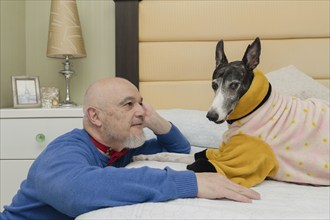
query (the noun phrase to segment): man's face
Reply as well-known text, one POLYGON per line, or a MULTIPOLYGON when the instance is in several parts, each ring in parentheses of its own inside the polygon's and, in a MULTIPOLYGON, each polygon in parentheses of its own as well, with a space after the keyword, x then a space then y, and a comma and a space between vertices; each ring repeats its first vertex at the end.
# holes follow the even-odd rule
POLYGON ((102 111, 103 117, 103 125, 104 131, 107 136, 111 142, 122 145, 122 147, 133 148, 141 146, 145 141, 145 136, 143 130, 143 124, 145 115, 145 111, 142 102, 142 98, 137 89, 133 88, 126 88, 122 90, 117 92, 115 97, 106 104, 107 108, 102 111))

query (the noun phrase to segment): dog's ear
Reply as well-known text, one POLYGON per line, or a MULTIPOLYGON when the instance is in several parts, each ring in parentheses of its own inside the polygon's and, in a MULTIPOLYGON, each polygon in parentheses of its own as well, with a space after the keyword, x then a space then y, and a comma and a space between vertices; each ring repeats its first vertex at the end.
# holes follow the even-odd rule
POLYGON ((227 64, 228 62, 228 61, 224 52, 224 45, 223 40, 221 40, 217 43, 216 50, 216 67, 217 67, 221 64, 227 64))
POLYGON ((250 69, 252 70, 257 67, 257 66, 259 63, 259 56, 260 58, 261 48, 260 39, 257 37, 252 44, 248 46, 246 50, 242 60, 245 65, 250 69))

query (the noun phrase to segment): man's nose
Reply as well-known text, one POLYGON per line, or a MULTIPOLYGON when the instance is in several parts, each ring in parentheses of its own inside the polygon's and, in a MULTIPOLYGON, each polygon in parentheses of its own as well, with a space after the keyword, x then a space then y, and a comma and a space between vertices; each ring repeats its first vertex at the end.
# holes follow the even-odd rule
POLYGON ((136 113, 138 116, 143 115, 145 114, 145 110, 142 103, 137 103, 136 109, 136 113))

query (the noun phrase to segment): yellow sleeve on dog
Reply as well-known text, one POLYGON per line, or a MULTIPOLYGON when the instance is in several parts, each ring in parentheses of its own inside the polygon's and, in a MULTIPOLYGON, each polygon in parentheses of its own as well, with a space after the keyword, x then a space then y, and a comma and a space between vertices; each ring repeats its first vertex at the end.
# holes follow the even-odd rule
POLYGON ((206 155, 210 163, 212 163, 216 169, 218 173, 225 175, 226 177, 234 182, 247 187, 251 187, 260 183, 266 179, 266 177, 273 177, 276 173, 278 169, 278 162, 270 146, 263 141, 257 138, 243 134, 239 134, 232 137, 226 144, 222 144, 218 149, 209 149, 206 151, 206 155))

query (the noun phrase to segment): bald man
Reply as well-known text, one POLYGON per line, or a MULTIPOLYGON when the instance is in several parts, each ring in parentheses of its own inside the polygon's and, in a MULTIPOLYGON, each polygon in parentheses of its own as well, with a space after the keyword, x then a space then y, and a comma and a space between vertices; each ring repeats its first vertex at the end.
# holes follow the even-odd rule
POLYGON ((160 116, 151 106, 144 102, 136 87, 127 80, 120 78, 107 78, 95 82, 86 91, 83 108, 84 113, 83 124, 84 129, 75 129, 59 137, 50 143, 31 166, 27 179, 23 181, 20 189, 14 197, 11 205, 5 207, 4 212, 0 214, 1 219, 8 219, 12 220, 21 219, 73 219, 80 214, 100 208, 126 205, 147 202, 158 202, 181 198, 189 198, 196 197, 212 199, 226 198, 243 202, 249 202, 253 199, 260 199, 259 194, 253 190, 245 188, 234 183, 217 173, 195 173, 191 171, 176 171, 167 167, 163 170, 145 167, 133 169, 123 168, 131 161, 133 156, 139 154, 150 154, 167 151, 181 153, 190 153, 190 144, 178 129, 172 124, 160 116), (146 141, 143 130, 144 126, 156 133, 156 138, 146 141))

